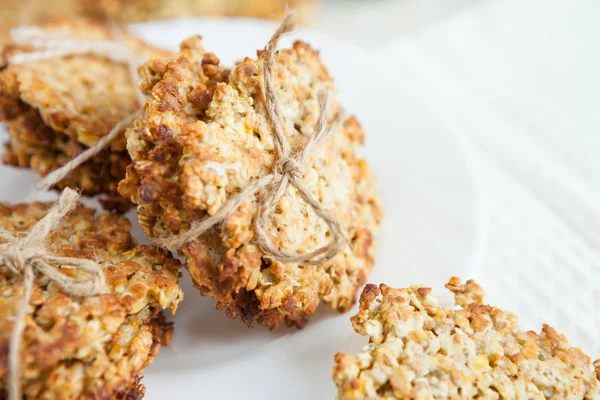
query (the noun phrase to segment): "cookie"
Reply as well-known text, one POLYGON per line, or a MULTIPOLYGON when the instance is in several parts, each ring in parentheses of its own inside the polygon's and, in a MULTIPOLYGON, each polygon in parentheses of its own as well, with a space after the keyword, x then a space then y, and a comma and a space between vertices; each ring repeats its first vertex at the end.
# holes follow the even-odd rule
MULTIPOLYGON (((23 395, 27 398, 46 399, 76 398, 81 399, 142 398, 145 388, 139 383, 144 370, 158 353, 161 346, 170 343, 173 327, 163 318, 162 311, 169 308, 175 312, 183 294, 178 282, 180 262, 153 246, 136 246, 130 232, 130 222, 124 216, 108 214, 96 215, 94 210, 80 206, 64 218, 59 228, 46 238, 47 251, 52 255, 94 260, 101 268, 107 287, 106 293, 87 297, 77 297, 65 294, 56 284, 41 274, 37 274, 25 318, 25 326, 20 344, 21 373, 19 378, 23 395)), ((10 340, 24 288, 23 276, 16 274, 3 263, 0 267, 0 399, 7 393, 7 364, 10 340)), ((14 235, 23 235, 46 214, 52 204, 38 203, 11 205, 0 202, 0 227, 14 235)), ((75 268, 53 265, 64 275, 75 277, 85 273, 75 268)))
POLYGON ((367 285, 361 295, 359 312, 351 320, 355 331, 361 335, 369 337, 369 342, 357 356, 343 353, 336 354, 333 378, 338 390, 337 399, 592 399, 600 399, 600 361, 595 362, 581 350, 569 344, 566 338, 549 325, 544 325, 540 333, 521 330, 514 314, 483 303, 483 289, 472 280, 464 284, 457 278, 451 278, 446 287, 454 293, 456 306, 452 308, 441 307, 429 288, 418 286, 402 289, 393 289, 385 285, 367 285))
MULTIPOLYGON (((22 25, 41 23, 57 17, 73 16, 79 8, 77 4, 80 0, 2 0, 2 13, 0 13, 0 29, 22 25)), ((0 44, 3 38, 0 34, 0 44)))
POLYGON ((279 20, 282 16, 286 5, 296 11, 307 21, 316 4, 316 0, 237 0, 233 1, 193 0, 80 0, 80 10, 87 15, 98 18, 124 22, 136 22, 185 17, 196 15, 211 16, 243 16, 279 20))
MULTIPOLYGON (((262 57, 246 58, 229 70, 220 66, 218 57, 204 50, 199 37, 185 41, 178 56, 168 61, 152 60, 142 70, 142 85, 149 98, 143 115, 127 133, 127 146, 132 159, 126 179, 119 184, 119 191, 137 205, 138 219, 146 234, 152 238, 181 234, 189 229, 191 224, 216 213, 226 202, 252 182, 272 171, 275 155, 272 129, 267 121, 262 88, 262 57)), ((365 282, 374 260, 375 232, 381 220, 380 198, 367 162, 356 155, 356 150, 363 144, 364 134, 356 118, 350 116, 343 125, 302 168, 304 184, 326 209, 339 219, 349 244, 331 261, 322 265, 280 262, 265 254, 257 243, 254 227, 260 196, 250 196, 221 224, 178 249, 186 260, 185 264, 201 294, 215 298, 219 307, 231 318, 239 317, 250 326, 255 322, 275 330, 282 322, 301 327, 322 301, 341 312, 349 310, 354 303, 357 290, 365 282)), ((341 112, 333 80, 314 49, 302 42, 296 42, 292 48, 281 50, 277 57, 275 84, 285 123, 286 137, 294 149, 298 149, 314 131, 320 113, 319 94, 326 90, 334 93, 331 105, 332 116, 341 112)), ((328 227, 300 197, 295 188, 290 187, 278 204, 267 230, 269 237, 281 251, 307 253, 327 245, 331 237, 328 227)))

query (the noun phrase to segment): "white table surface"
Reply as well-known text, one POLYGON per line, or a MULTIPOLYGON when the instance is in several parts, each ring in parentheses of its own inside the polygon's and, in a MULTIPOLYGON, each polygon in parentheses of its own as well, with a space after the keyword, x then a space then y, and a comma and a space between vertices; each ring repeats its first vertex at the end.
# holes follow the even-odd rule
POLYGON ((483 176, 489 210, 488 244, 480 274, 476 278, 484 284, 489 302, 515 311, 520 317, 524 328, 539 330, 543 322, 549 323, 594 357, 600 357, 600 342, 594 339, 600 329, 600 313, 595 310, 600 300, 600 114, 597 110, 600 94, 600 24, 600 0, 579 0, 568 2, 557 0, 411 0, 332 1, 325 3, 315 25, 317 29, 373 49, 390 68, 397 64, 414 72, 437 110, 461 126, 472 145, 483 176))

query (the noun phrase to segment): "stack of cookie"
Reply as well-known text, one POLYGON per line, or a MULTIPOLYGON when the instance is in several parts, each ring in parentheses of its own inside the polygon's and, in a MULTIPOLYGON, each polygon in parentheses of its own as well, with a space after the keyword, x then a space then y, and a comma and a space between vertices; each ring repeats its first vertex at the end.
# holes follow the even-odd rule
MULTIPOLYGON (((131 75, 127 65, 94 54, 79 54, 66 57, 57 57, 22 63, 12 63, 8 61, 33 51, 29 46, 10 41, 3 49, 4 58, 8 64, 0 73, 0 118, 8 123, 10 138, 4 157, 4 163, 34 170, 43 176, 60 167, 96 143, 110 131, 114 125, 141 107, 136 88, 137 78, 131 75)), ((125 170, 130 161, 126 148, 125 138, 121 136, 105 150, 73 172, 55 186, 59 190, 68 187, 76 188, 86 195, 103 195, 102 199, 108 209, 125 211, 131 205, 117 193, 118 182, 125 177, 125 170)), ((111 41, 117 33, 112 31, 105 25, 89 20, 73 20, 43 24, 40 28, 49 35, 56 35, 84 41, 111 41)), ((132 57, 145 59, 154 56, 168 56, 168 52, 150 46, 128 34, 122 41, 132 51, 132 57)))
MULTIPOLYGON (((181 51, 171 62, 153 61, 142 68, 143 85, 149 97, 144 114, 126 134, 132 161, 120 186, 120 192, 138 206, 138 218, 145 233, 151 238, 182 234, 195 222, 217 213, 229 199, 273 168, 276 155, 272 130, 267 120, 264 98, 262 58, 247 58, 229 70, 221 67, 216 56, 205 51, 198 37, 182 43, 181 51)), ((217 304, 231 317, 240 316, 249 326, 255 321, 274 330, 281 322, 302 327, 321 300, 343 313, 353 305, 357 289, 364 283, 373 264, 374 237, 381 218, 380 201, 368 163, 356 156, 356 149, 363 144, 364 134, 356 118, 345 119, 339 130, 303 168, 303 183, 326 208, 335 211, 349 243, 329 262, 319 265, 279 261, 265 253, 257 243, 254 223, 259 207, 258 197, 250 196, 216 229, 211 230, 180 248, 186 260, 186 266, 200 292, 217 299, 217 304)), ((286 136, 299 149, 314 131, 319 115, 318 93, 335 90, 332 79, 315 51, 305 43, 297 42, 293 47, 279 52, 275 79, 276 93, 285 112, 286 136)), ((330 241, 328 227, 300 197, 295 188, 289 188, 279 202, 271 224, 267 226, 268 234, 281 250, 301 253, 312 252, 330 241)), ((343 111, 337 100, 331 100, 331 116, 343 111)))

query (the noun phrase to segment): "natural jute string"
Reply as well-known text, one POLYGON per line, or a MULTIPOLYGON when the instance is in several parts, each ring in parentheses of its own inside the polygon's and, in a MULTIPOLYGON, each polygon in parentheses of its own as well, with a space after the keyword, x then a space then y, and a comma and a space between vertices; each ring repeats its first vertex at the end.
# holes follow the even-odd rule
POLYGON ((10 400, 21 400, 20 379, 20 347, 23 331, 25 327, 25 318, 31 296, 36 273, 42 274, 59 287, 66 294, 72 296, 91 296, 106 292, 107 289, 101 267, 91 260, 68 257, 61 257, 50 254, 45 247, 45 241, 49 233, 59 227, 63 219, 77 204, 79 193, 67 188, 63 192, 57 202, 49 209, 48 213, 33 226, 26 235, 22 237, 0 228, 0 236, 8 242, 0 244, 0 264, 5 265, 16 275, 22 275, 24 287, 9 346, 8 379, 10 400), (90 275, 84 278, 73 278, 63 274, 56 268, 52 264, 79 268, 90 275))
MULTIPOLYGON (((57 32, 48 31, 34 26, 23 26, 10 30, 11 39, 17 44, 24 45, 34 48, 34 52, 25 52, 17 54, 8 58, 9 64, 21 64, 72 55, 83 54, 92 54, 105 57, 115 62, 126 64, 131 78, 132 84, 135 88, 138 104, 141 108, 145 101, 145 97, 137 85, 137 77, 135 69, 141 60, 134 58, 130 51, 124 43, 123 39, 124 35, 122 29, 115 24, 107 26, 115 40, 84 40, 74 39, 57 32)), ((55 170, 37 182, 36 188, 47 190, 63 179, 72 171, 105 149, 142 113, 139 109, 119 122, 100 140, 63 166, 55 170)))
POLYGON ((261 192, 258 214, 254 224, 258 243, 264 253, 282 262, 291 262, 316 265, 328 262, 338 254, 345 242, 341 225, 338 219, 330 214, 303 183, 302 166, 310 156, 318 152, 326 140, 339 129, 342 122, 341 116, 337 114, 331 125, 327 122, 330 105, 327 95, 319 95, 320 114, 313 134, 309 136, 304 146, 293 153, 285 133, 284 124, 274 84, 274 70, 277 63, 275 58, 278 43, 282 35, 293 30, 295 23, 293 15, 288 13, 280 26, 265 47, 263 63, 264 94, 267 119, 272 128, 277 156, 271 173, 254 181, 239 193, 233 196, 213 215, 193 224, 188 232, 181 234, 155 239, 156 244, 175 252, 186 243, 195 239, 215 225, 224 221, 249 196, 261 192), (302 254, 298 253, 292 254, 278 249, 273 243, 265 229, 270 215, 291 184, 295 187, 303 200, 313 208, 314 212, 326 222, 331 232, 331 242, 313 252, 302 254))
POLYGON ((95 156, 107 147, 118 137, 123 134, 124 131, 127 127, 132 125, 134 120, 141 114, 141 110, 137 110, 137 111, 129 115, 124 119, 119 122, 110 130, 108 134, 104 136, 93 145, 58 169, 54 170, 36 183, 36 187, 39 189, 48 190, 70 174, 73 170, 77 168, 87 161, 95 156))

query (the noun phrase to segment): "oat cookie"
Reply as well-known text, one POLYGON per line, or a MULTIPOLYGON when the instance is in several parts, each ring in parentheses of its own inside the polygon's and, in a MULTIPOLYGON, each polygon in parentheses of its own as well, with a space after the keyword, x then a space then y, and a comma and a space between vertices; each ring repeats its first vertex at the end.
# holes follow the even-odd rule
MULTIPOLYGON (((135 85, 132 81, 126 65, 93 55, 75 55, 28 63, 9 65, 0 72, 0 119, 8 122, 10 137, 3 159, 5 163, 34 170, 43 176, 60 167, 106 135, 114 125, 139 108, 135 85)), ((117 184, 124 176, 126 167, 130 161, 125 147, 125 137, 112 142, 110 147, 72 173, 57 185, 57 189, 68 187, 80 189, 85 195, 103 194, 107 205, 118 210, 126 209, 129 203, 118 195, 117 184)), ((51 22, 42 25, 42 29, 61 32, 73 38, 91 40, 109 40, 113 38, 109 29, 102 24, 83 19, 51 22)), ((124 40, 138 57, 169 54, 164 51, 152 48, 128 34, 124 40)), ((3 55, 12 55, 29 50, 22 46, 10 43, 3 48, 3 55)))
MULTIPOLYGON (((199 38, 192 38, 182 44, 181 52, 172 61, 153 60, 142 69, 143 85, 150 99, 145 108, 145 113, 127 133, 129 151, 133 161, 119 187, 121 193, 138 205, 138 218, 145 232, 152 238, 187 231, 192 222, 213 214, 231 197, 255 179, 269 173, 275 157, 272 132, 265 115, 262 90, 262 58, 246 58, 229 71, 219 66, 219 58, 203 49, 199 38)), ((322 301, 343 313, 353 305, 358 287, 363 284, 373 264, 374 234, 381 218, 380 201, 368 164, 356 155, 355 150, 363 144, 364 134, 357 120, 351 116, 343 126, 304 167, 304 183, 322 204, 339 218, 350 243, 332 262, 320 266, 283 263, 264 256, 255 240, 253 221, 257 214, 257 201, 255 197, 248 198, 224 223, 180 249, 187 260, 186 266, 201 294, 217 298, 217 308, 223 308, 229 317, 239 317, 250 326, 255 321, 274 330, 283 322, 301 327, 322 301)), ((292 47, 279 52, 275 84, 285 121, 288 140, 297 149, 314 129, 319 113, 318 93, 327 89, 335 91, 333 81, 315 50, 300 41, 292 47)), ((295 188, 290 188, 279 203, 268 232, 274 243, 282 250, 290 252, 311 252, 329 243, 328 226, 301 200, 295 188)), ((335 99, 332 103, 333 114, 340 111, 340 104, 335 99)))
POLYGON ((393 289, 385 285, 367 285, 361 296, 359 313, 350 319, 356 332, 370 338, 369 344, 356 356, 340 353, 336 354, 333 378, 338 389, 338 399, 593 399, 600 399, 600 360, 595 363, 579 349, 570 345, 566 338, 548 325, 544 325, 540 333, 520 331, 516 315, 483 303, 483 289, 472 280, 464 284, 457 278, 451 278, 446 287, 454 293, 456 306, 452 309, 440 307, 430 288, 415 286, 404 289, 393 289))
POLYGON ((0 12, 0 30, 10 27, 27 24, 41 23, 53 18, 69 16, 73 16, 79 8, 76 4, 81 0, 2 0, 2 12, 0 12))
POLYGON ((80 10, 87 15, 99 18, 127 22, 135 22, 184 17, 196 15, 211 16, 244 16, 280 20, 286 6, 297 11, 306 21, 316 4, 316 0, 79 0, 80 10))
MULTIPOLYGON (((143 397, 144 388, 139 382, 144 370, 158 353, 161 345, 169 344, 173 326, 165 321, 161 311, 168 308, 175 312, 183 294, 178 282, 180 263, 166 252, 151 246, 136 246, 130 233, 131 225, 125 217, 111 214, 95 215, 95 211, 81 206, 63 219, 61 227, 47 238, 48 251, 58 256, 92 259, 101 266, 109 289, 107 294, 82 298, 66 295, 44 276, 37 275, 27 313, 21 345, 21 383, 24 396, 31 399, 108 399, 113 398, 134 399, 143 397)), ((6 391, 8 346, 23 289, 23 278, 12 273, 6 265, 0 265, 0 399, 6 391)), ((0 203, 0 227, 12 233, 24 233, 45 215, 51 204, 39 203, 12 205, 0 203)), ((62 268, 61 272, 70 276, 84 273, 74 268, 62 268)))

